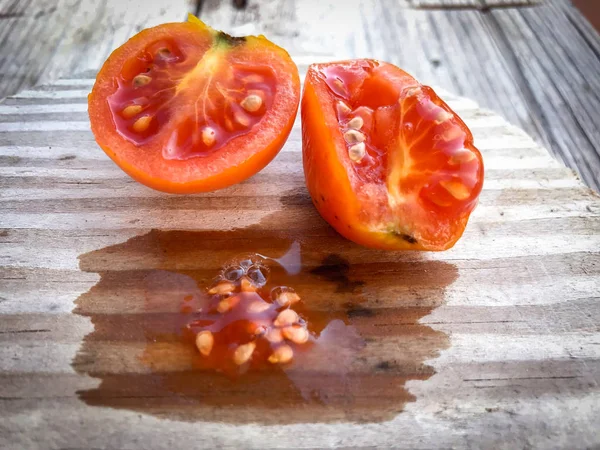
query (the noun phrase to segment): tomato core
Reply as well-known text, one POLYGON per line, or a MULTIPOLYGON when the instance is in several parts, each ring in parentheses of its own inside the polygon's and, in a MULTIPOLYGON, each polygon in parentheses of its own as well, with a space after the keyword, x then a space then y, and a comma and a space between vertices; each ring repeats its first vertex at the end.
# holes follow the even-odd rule
POLYGON ((128 59, 117 80, 118 88, 108 99, 114 122, 120 135, 131 142, 140 146, 153 139, 159 134, 164 141, 162 152, 165 159, 185 160, 190 158, 207 156, 225 146, 234 138, 246 134, 259 122, 271 105, 276 85, 274 73, 270 67, 244 62, 232 62, 227 59, 228 45, 216 45, 203 52, 191 52, 180 48, 175 41, 162 39, 148 44, 143 50, 128 59))

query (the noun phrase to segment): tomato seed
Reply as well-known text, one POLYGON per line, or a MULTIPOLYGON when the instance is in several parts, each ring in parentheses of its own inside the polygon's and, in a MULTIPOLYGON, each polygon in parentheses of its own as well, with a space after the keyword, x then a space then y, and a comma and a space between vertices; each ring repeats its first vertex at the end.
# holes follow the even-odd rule
POLYGON ((263 76, 262 76, 258 74, 251 74, 243 78, 243 81, 246 83, 262 83, 265 81, 263 76))
POLYGON ((240 283, 241 291, 244 292, 256 292, 257 288, 252 282, 252 281, 245 276, 244 275, 241 279, 240 283))
POLYGON ((246 97, 241 103, 242 108, 249 112, 257 112, 261 107, 263 102, 261 97, 257 95, 253 94, 251 94, 246 97))
POLYGON ((415 86, 417 87, 413 87, 406 89, 406 97, 410 97, 422 94, 422 90, 420 86, 415 86))
POLYGON ((363 142, 366 138, 364 134, 356 130, 352 129, 350 129, 344 133, 344 138, 348 144, 354 144, 363 142))
POLYGON ((147 75, 143 74, 140 74, 133 78, 133 84, 136 88, 137 87, 143 86, 147 84, 151 81, 151 77, 147 75))
POLYGON ((348 115, 352 111, 350 107, 344 102, 339 100, 336 106, 338 117, 348 115))
POLYGON ((143 108, 141 105, 129 105, 122 110, 122 115, 125 119, 129 119, 133 117, 141 112, 143 108))
POLYGON ((206 126, 202 131, 201 137, 203 142, 207 147, 211 147, 215 143, 216 139, 216 134, 215 130, 211 127, 206 126))
POLYGON ((293 351, 291 347, 287 345, 282 345, 275 350, 268 359, 269 362, 273 364, 284 364, 292 360, 293 356, 293 351))
POLYGON ((253 342, 249 342, 249 343, 241 345, 234 351, 233 360, 236 365, 241 365, 245 363, 249 360, 253 353, 257 345, 253 342))
POLYGON ((218 303, 217 307, 217 311, 220 313, 224 313, 230 310, 233 306, 232 302, 229 301, 229 299, 223 299, 218 303))
POLYGON ((141 133, 147 130, 152 120, 152 116, 145 116, 141 117, 135 121, 132 127, 135 132, 140 133, 141 133))
POLYGON ((356 162, 360 162, 366 154, 366 147, 364 143, 365 142, 361 142, 351 146, 348 150, 349 157, 352 161, 356 162))
POLYGON ((281 330, 277 328, 271 328, 266 332, 265 336, 265 340, 266 339, 271 343, 278 343, 282 342, 284 338, 283 337, 281 330))
POLYGON ((465 148, 463 148, 451 156, 449 160, 449 164, 456 165, 469 162, 475 159, 475 154, 471 151, 465 148))
POLYGON ((301 299, 297 293, 289 291, 284 291, 279 293, 276 298, 276 302, 281 306, 286 306, 297 302, 301 299))
POLYGON ((171 52, 168 48, 165 47, 160 49, 157 52, 157 56, 161 58, 166 59, 170 57, 172 53, 171 52))
POLYGON ((438 125, 451 119, 455 116, 452 114, 444 110, 440 110, 442 111, 439 111, 435 119, 435 123, 438 124, 438 125))
POLYGON ((208 291, 208 294, 214 295, 217 294, 222 295, 232 293, 235 288, 234 284, 228 281, 222 281, 208 291))
POLYGON ((202 355, 207 356, 211 353, 212 348, 214 344, 214 338, 212 332, 208 331, 202 331, 196 336, 195 343, 198 349, 202 355))
POLYGON ((470 191, 462 182, 454 180, 449 180, 445 181, 440 181, 440 185, 450 193, 454 197, 458 200, 463 200, 467 199, 470 195, 470 191))
POLYGON ((234 114, 234 121, 238 123, 240 125, 244 127, 249 127, 250 123, 250 119, 248 118, 246 114, 241 111, 235 111, 234 114))
POLYGON ((350 120, 347 125, 350 129, 358 130, 361 129, 364 124, 364 120, 359 116, 357 116, 350 120))
POLYGON ((299 318, 297 313, 291 309, 287 309, 281 312, 280 312, 273 324, 278 327, 284 327, 292 324, 298 321, 299 318))
POLYGON ((309 334, 307 329, 302 326, 298 325, 293 325, 282 329, 282 333, 285 338, 297 344, 302 344, 307 342, 309 338, 309 334))
POLYGON ((458 126, 451 126, 449 129, 445 130, 441 137, 444 141, 448 142, 452 141, 456 139, 464 139, 465 134, 463 130, 458 126))

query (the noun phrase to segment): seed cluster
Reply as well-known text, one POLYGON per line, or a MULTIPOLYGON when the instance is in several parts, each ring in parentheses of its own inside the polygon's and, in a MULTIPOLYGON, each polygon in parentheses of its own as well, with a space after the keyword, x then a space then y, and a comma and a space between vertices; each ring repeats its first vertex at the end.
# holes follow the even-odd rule
POLYGON ((225 358, 237 366, 243 366, 250 363, 284 364, 292 361, 295 349, 308 343, 311 337, 307 324, 293 308, 301 301, 300 297, 293 289, 286 287, 277 287, 269 291, 267 296, 265 287, 269 273, 267 268, 256 261, 249 259, 227 268, 207 292, 211 299, 206 311, 196 320, 188 325, 195 333, 195 344, 201 356, 218 362, 225 358))
POLYGON ((337 105, 338 119, 344 131, 343 136, 347 145, 349 158, 356 163, 360 163, 366 154, 366 143, 365 145, 366 135, 361 130, 364 125, 364 121, 361 116, 357 115, 351 118, 344 124, 344 118, 351 115, 353 111, 344 101, 340 100, 337 105))
POLYGON ((133 60, 131 71, 123 74, 124 81, 114 97, 112 107, 117 119, 119 131, 135 143, 143 142, 161 129, 160 125, 169 120, 173 113, 170 99, 178 95, 194 98, 187 110, 178 112, 181 119, 164 148, 167 158, 183 159, 216 150, 238 135, 248 132, 259 121, 268 109, 268 101, 271 97, 273 81, 266 70, 254 66, 236 65, 223 65, 202 74, 196 79, 190 81, 188 76, 193 74, 194 67, 184 57, 172 44, 173 43, 153 43, 133 60))

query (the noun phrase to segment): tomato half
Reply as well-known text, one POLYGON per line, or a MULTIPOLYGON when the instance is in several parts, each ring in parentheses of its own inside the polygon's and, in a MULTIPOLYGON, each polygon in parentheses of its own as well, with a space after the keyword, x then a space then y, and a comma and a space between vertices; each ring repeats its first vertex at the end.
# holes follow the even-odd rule
POLYGON ((388 63, 371 60, 353 60, 311 65, 306 78, 302 103, 303 159, 307 186, 317 210, 341 235, 367 247, 387 249, 442 250, 452 247, 462 234, 480 193, 483 182, 483 163, 481 155, 474 146, 472 134, 460 118, 429 87, 422 85, 404 71, 388 63))
POLYGON ((88 100, 91 127, 99 145, 126 173, 147 186, 167 192, 186 193, 209 191, 235 184, 253 175, 267 165, 282 147, 293 125, 300 99, 300 82, 297 68, 286 51, 267 40, 264 36, 233 37, 212 29, 191 15, 189 22, 165 24, 142 31, 112 53, 100 71, 88 100))

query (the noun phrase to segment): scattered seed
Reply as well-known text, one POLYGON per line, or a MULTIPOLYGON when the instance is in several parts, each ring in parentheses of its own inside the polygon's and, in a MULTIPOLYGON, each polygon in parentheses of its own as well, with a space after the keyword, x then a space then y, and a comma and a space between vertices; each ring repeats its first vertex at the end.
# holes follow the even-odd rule
POLYGON ((465 134, 460 127, 456 126, 451 126, 442 134, 441 138, 447 142, 452 141, 456 139, 464 139, 465 134))
POLYGON ((195 341, 196 346, 202 355, 207 356, 211 353, 212 348, 214 344, 214 338, 212 332, 208 331, 202 331, 197 334, 195 341))
POLYGON ((438 124, 438 125, 451 119, 455 116, 452 114, 442 109, 440 109, 440 110, 437 114, 435 119, 435 123, 438 124))
POLYGON ((220 301, 217 306, 217 311, 220 313, 224 313, 230 310, 231 309, 231 305, 229 301, 226 299, 221 301, 220 301))
POLYGON ((352 129, 350 129, 344 133, 344 139, 345 139, 347 143, 352 144, 360 143, 365 141, 365 135, 359 131, 352 129))
POLYGON ((449 164, 456 165, 469 162, 475 159, 475 154, 471 151, 469 149, 463 148, 451 156, 449 160, 449 164))
POLYGON ((447 180, 443 181, 440 181, 440 185, 450 193, 454 197, 459 200, 463 200, 467 199, 470 195, 470 191, 462 182, 455 180, 447 180))
POLYGON ((133 83, 134 87, 138 87, 143 86, 147 84, 151 81, 151 77, 147 75, 143 74, 139 74, 133 78, 133 83))
POLYGON ((268 359, 269 362, 273 364, 284 364, 292 360, 293 356, 293 351, 291 347, 287 345, 283 345, 275 349, 268 359))
POLYGON ((291 309, 286 309, 278 314, 278 315, 273 324, 278 327, 284 327, 292 324, 298 321, 299 317, 295 311, 291 309))
POLYGON ((347 93, 346 87, 342 79, 336 77, 336 78, 337 79, 333 80, 333 84, 337 89, 345 94, 347 93))
POLYGON ((286 306, 297 302, 301 299, 297 293, 290 291, 282 291, 277 295, 276 300, 277 304, 281 306, 286 306))
POLYGON ((208 147, 209 147, 213 146, 216 140, 216 134, 215 130, 211 127, 207 126, 203 128, 201 137, 204 144, 208 147))
POLYGON ((360 116, 356 116, 348 122, 347 126, 351 129, 358 130, 362 128, 364 124, 364 120, 360 116))
POLYGON ((277 328, 269 328, 265 334, 265 338, 271 343, 278 343, 282 342, 284 338, 283 337, 281 330, 277 328))
POLYGON ((346 103, 342 101, 338 101, 337 105, 337 111, 338 117, 340 116, 344 116, 350 114, 352 110, 346 103))
POLYGON ((208 294, 214 295, 217 294, 221 295, 228 294, 234 291, 235 287, 235 285, 229 281, 220 281, 219 283, 208 291, 208 294))
POLYGON ((239 297, 235 296, 233 297, 229 297, 222 300, 218 303, 217 307, 217 311, 220 313, 224 313, 232 309, 236 306, 239 301, 239 297))
POLYGON ((304 327, 300 325, 292 325, 282 329, 282 333, 285 338, 297 344, 302 344, 308 341, 309 337, 308 330, 304 327))
POLYGON ((141 133, 147 130, 152 120, 152 116, 142 116, 134 122, 133 127, 132 125, 133 130, 137 133, 141 133))
POLYGON ((242 292, 256 292, 257 288, 252 282, 250 279, 245 276, 243 276, 240 281, 240 287, 242 292))
POLYGON ((241 345, 234 351, 233 360, 236 365, 241 365, 245 363, 249 360, 253 353, 257 345, 253 342, 249 342, 249 343, 241 345))
POLYGON ((349 156, 352 161, 356 162, 360 162, 366 154, 366 148, 364 142, 360 142, 351 146, 348 150, 349 156))
POLYGON ((250 112, 254 112, 258 111, 261 107, 263 102, 262 98, 258 95, 252 94, 246 97, 240 104, 246 111, 250 112))
POLYGON ((415 86, 417 87, 413 87, 406 89, 406 97, 409 97, 417 95, 422 93, 422 90, 420 86, 415 86))
POLYGON ((122 110, 122 115, 125 119, 129 119, 133 117, 141 112, 143 108, 141 105, 129 105, 122 110))
POLYGON ((250 74, 243 78, 243 81, 246 83, 260 83, 264 82, 264 77, 258 74, 250 74))
POLYGON ((270 304, 265 302, 261 300, 257 300, 249 304, 247 309, 249 313, 257 313, 255 314, 261 313, 265 311, 270 308, 270 304))
POLYGON ((169 58, 172 54, 170 50, 168 48, 164 47, 157 51, 157 56, 159 56, 161 58, 165 59, 169 58))
POLYGON ((250 123, 250 119, 248 117, 243 111, 239 110, 234 112, 234 114, 233 118, 235 122, 244 127, 249 127, 250 123))

